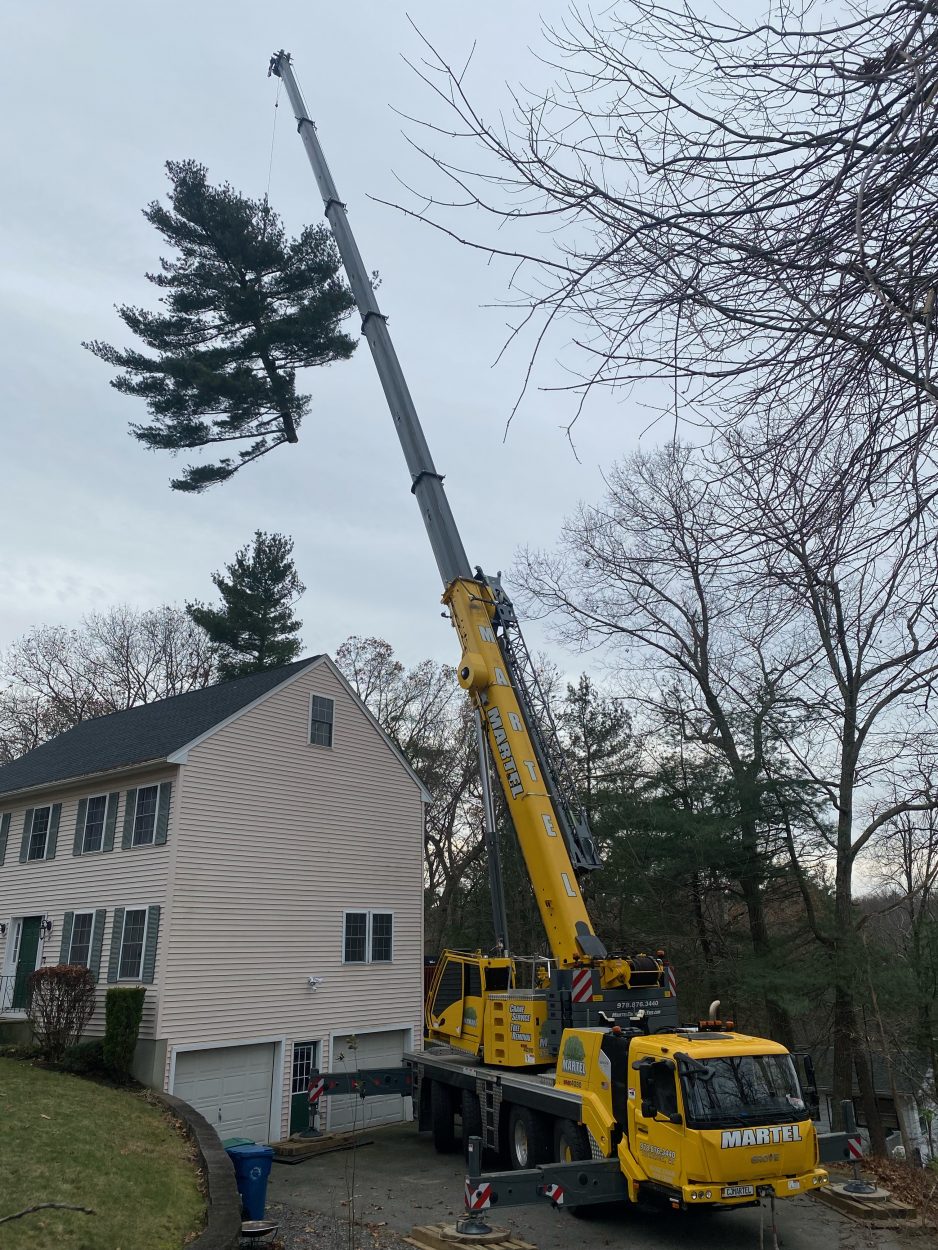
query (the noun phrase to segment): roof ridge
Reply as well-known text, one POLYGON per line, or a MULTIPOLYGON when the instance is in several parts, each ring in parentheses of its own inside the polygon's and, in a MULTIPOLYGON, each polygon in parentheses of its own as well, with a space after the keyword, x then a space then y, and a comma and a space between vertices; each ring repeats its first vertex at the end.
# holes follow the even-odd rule
POLYGON ((167 758, 176 750, 288 680, 292 676, 323 658, 319 653, 283 665, 204 686, 83 721, 0 768, 0 795, 167 758))

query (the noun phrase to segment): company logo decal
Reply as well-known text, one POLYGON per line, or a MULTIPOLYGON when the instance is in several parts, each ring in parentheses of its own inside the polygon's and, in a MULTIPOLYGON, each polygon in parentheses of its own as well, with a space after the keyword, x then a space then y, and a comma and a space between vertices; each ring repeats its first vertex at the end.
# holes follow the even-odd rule
POLYGON ((799 1125, 774 1126, 770 1128, 722 1130, 721 1149, 729 1149, 739 1147, 762 1146, 784 1142, 802 1141, 799 1125))
POLYGON ((496 707, 489 707, 486 712, 492 731, 493 739, 504 770, 507 784, 512 797, 516 798, 524 793, 522 782, 509 745, 500 712, 496 707))
POLYGON ((585 1059, 585 1051, 582 1043, 578 1037, 572 1036, 566 1040, 563 1050, 561 1065, 563 1071, 576 1075, 586 1076, 585 1059))

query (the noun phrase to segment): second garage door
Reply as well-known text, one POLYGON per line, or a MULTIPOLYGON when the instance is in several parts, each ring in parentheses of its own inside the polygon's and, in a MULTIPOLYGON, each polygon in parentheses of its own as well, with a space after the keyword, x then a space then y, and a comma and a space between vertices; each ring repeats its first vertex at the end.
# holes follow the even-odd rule
POLYGON ((221 1139, 242 1137, 261 1142, 268 1141, 270 1119, 275 1051, 275 1043, 266 1043, 177 1052, 173 1093, 195 1107, 213 1126, 221 1139))
MULTIPOLYGON (((335 1072, 353 1072, 357 1069, 400 1066, 408 1035, 401 1031, 355 1033, 356 1049, 351 1048, 349 1035, 337 1036, 333 1042, 330 1069, 335 1072)), ((328 1126, 333 1131, 346 1131, 401 1121, 404 1117, 404 1101, 400 1095, 369 1096, 362 1100, 355 1096, 336 1096, 328 1099, 328 1126)))

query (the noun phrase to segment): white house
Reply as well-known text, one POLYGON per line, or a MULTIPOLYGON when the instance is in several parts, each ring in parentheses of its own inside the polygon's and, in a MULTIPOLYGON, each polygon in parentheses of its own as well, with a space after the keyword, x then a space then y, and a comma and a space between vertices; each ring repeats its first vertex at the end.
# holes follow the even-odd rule
MULTIPOLYGON (((104 1032, 103 994, 108 984, 145 984, 148 992, 134 1070, 140 1079, 190 1101, 226 1136, 271 1140, 306 1126, 306 1090, 310 1068, 349 1070, 398 1062, 403 1050, 420 1044, 422 1023, 423 806, 429 795, 328 656, 319 656, 80 724, 0 770, 0 1035, 24 1017, 26 978, 40 964, 86 963, 99 978, 99 1004, 86 1036, 104 1032)), ((334 1098, 324 1108, 325 1127, 340 1128, 401 1118, 404 1100, 397 1096, 370 1099, 334 1098)))

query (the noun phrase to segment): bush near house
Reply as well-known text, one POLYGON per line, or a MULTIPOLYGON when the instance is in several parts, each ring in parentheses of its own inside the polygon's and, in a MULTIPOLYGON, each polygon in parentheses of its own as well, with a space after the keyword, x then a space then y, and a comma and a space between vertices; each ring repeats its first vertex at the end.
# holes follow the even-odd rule
POLYGON ((37 968, 29 977, 29 998, 28 1015, 42 1058, 52 1063, 58 1063, 67 1049, 78 1042, 95 1008, 95 978, 86 966, 61 964, 37 968))
POLYGON ((129 1079, 134 1053, 138 1039, 146 990, 142 987, 115 987, 108 989, 106 996, 106 1017, 103 1056, 105 1067, 115 1080, 125 1081, 129 1079))

